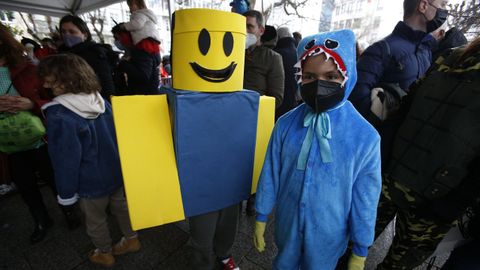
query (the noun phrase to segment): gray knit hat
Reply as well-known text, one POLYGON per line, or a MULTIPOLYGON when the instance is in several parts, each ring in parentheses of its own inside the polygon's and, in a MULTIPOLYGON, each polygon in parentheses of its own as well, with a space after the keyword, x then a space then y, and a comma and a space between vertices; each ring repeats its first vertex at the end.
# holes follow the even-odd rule
POLYGON ((288 27, 281 27, 277 29, 277 35, 278 39, 279 39, 287 37, 293 37, 293 36, 290 31, 288 27))

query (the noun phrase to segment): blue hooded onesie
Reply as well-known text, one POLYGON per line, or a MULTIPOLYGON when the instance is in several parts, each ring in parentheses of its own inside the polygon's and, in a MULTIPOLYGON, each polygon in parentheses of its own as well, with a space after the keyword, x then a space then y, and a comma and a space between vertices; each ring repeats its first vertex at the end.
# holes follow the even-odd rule
POLYGON ((338 259, 345 252, 349 239, 354 243, 353 252, 359 256, 366 256, 369 246, 373 243, 377 206, 381 188, 380 153, 380 137, 376 131, 355 109, 347 99, 356 82, 355 41, 353 32, 348 29, 308 36, 300 42, 297 51, 300 62, 310 56, 325 52, 327 58, 333 58, 339 70, 344 76, 345 97, 342 102, 332 109, 316 115, 308 105, 302 104, 279 119, 271 136, 257 192, 256 208, 258 221, 266 221, 266 217, 276 206, 275 231, 275 241, 279 250, 272 269, 286 270, 295 269, 309 270, 334 269, 338 259), (327 40, 339 42, 335 49, 325 45, 327 40))

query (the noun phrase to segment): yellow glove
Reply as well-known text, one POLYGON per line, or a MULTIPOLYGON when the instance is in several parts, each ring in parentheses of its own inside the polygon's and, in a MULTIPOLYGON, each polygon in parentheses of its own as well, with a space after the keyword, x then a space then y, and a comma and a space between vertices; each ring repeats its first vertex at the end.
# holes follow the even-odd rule
POLYGON ((348 266, 348 270, 362 270, 364 269, 366 257, 362 257, 358 256, 353 253, 352 254, 349 259, 348 266))
POLYGON ((260 252, 264 251, 265 247, 264 233, 265 231, 266 224, 265 222, 257 221, 255 222, 254 237, 254 244, 257 250, 260 252))

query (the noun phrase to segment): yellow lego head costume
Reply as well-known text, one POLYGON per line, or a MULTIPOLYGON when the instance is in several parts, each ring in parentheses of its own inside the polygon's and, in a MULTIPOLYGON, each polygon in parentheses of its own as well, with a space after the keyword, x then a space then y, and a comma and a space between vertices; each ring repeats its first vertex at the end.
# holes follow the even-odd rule
POLYGON ((207 92, 228 92, 243 90, 244 63, 246 28, 246 20, 244 16, 234 13, 208 9, 187 9, 174 12, 173 24, 172 61, 173 89, 207 92))

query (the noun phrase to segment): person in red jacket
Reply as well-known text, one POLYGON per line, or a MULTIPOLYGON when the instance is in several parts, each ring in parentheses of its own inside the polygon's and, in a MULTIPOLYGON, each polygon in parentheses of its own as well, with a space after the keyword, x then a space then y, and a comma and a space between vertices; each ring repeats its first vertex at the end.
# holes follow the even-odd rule
MULTIPOLYGON (((0 113, 16 113, 20 111, 31 111, 42 118, 40 107, 50 101, 42 86, 42 84, 37 75, 36 66, 28 62, 24 55, 24 47, 18 42, 4 25, 0 23, 0 113)), ((36 172, 39 171, 41 175, 54 190, 53 173, 50 162, 46 145, 44 142, 40 142, 35 148, 30 150, 17 152, 9 155, 10 171, 12 179, 16 184, 24 202, 28 207, 34 221, 34 232, 30 237, 31 243, 39 242, 44 239, 48 228, 52 226, 52 220, 49 216, 41 194, 37 184, 36 172)), ((71 224, 72 228, 78 226, 78 220, 71 224)), ((71 210, 68 214, 72 215, 71 210)))
POLYGON ((49 38, 43 38, 41 41, 42 47, 35 51, 35 55, 37 59, 41 60, 46 57, 57 53, 53 39, 49 38))

